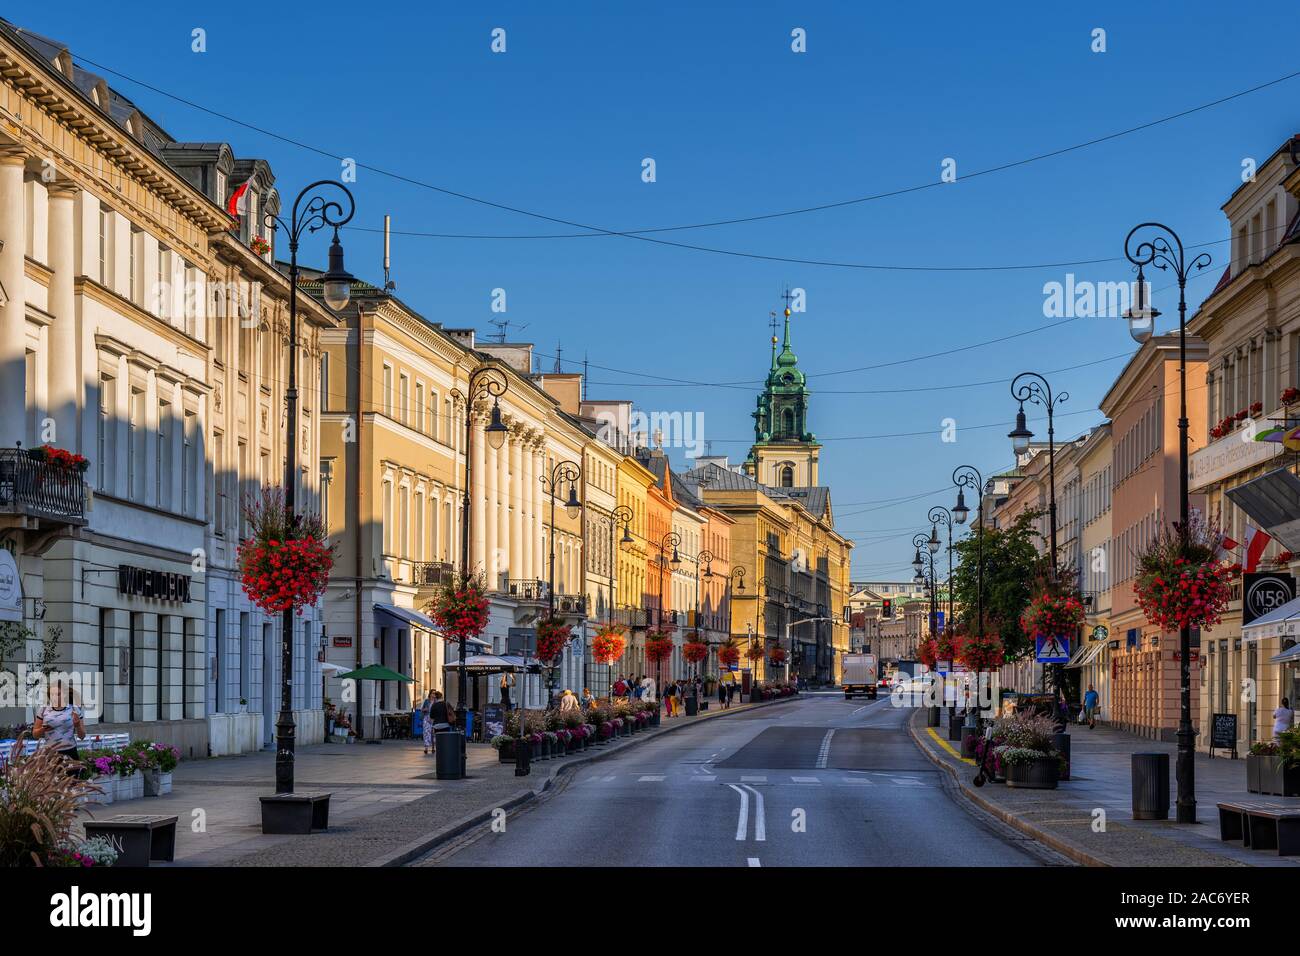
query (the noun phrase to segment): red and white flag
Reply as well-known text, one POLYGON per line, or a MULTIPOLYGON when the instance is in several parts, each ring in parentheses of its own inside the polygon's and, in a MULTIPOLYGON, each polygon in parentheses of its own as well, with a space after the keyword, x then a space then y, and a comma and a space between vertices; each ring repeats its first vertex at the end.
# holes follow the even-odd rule
POLYGON ((227 210, 232 217, 239 217, 249 214, 249 189, 251 182, 251 178, 235 188, 228 201, 227 210))
POLYGON ((1242 563, 1244 571, 1248 573, 1255 572, 1267 546, 1272 539, 1270 534, 1259 529, 1247 526, 1245 547, 1247 552, 1242 563))

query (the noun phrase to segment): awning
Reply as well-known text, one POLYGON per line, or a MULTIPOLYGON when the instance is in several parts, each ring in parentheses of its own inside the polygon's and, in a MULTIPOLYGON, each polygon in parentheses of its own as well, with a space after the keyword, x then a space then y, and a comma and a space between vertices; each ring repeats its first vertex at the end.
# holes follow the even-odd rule
POLYGON ((1270 663, 1295 663, 1300 664, 1300 644, 1298 644, 1270 658, 1270 663))
MULTIPOLYGON (((522 657, 507 655, 469 655, 465 662, 465 670, 467 674, 487 674, 505 672, 521 672, 526 669, 526 661, 522 657)), ((446 670, 460 670, 460 664, 459 659, 453 659, 444 665, 446 670)), ((527 663, 536 664, 536 660, 532 660, 527 663)))
MULTIPOLYGON (((374 610, 383 612, 414 627, 436 634, 441 634, 440 629, 433 620, 426 615, 413 609, 403 608, 387 604, 375 603, 374 610)), ((475 638, 470 638, 468 642, 470 646, 475 646, 491 650, 491 643, 475 638)))
POLYGON ((1243 626, 1242 631, 1243 640, 1247 642, 1275 637, 1300 636, 1300 598, 1296 598, 1243 626))
POLYGON ((1096 641, 1084 645, 1070 662, 1065 666, 1071 668, 1081 668, 1094 662, 1106 645, 1107 641, 1096 641))

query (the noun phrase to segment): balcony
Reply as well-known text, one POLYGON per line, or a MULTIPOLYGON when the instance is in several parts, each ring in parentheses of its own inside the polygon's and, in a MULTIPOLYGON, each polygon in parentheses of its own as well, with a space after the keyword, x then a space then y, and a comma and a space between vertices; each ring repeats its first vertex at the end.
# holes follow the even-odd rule
POLYGON ((630 629, 647 627, 647 609, 638 607, 624 606, 615 609, 613 615, 614 623, 630 629))
MULTIPOLYGON (((505 580, 503 588, 498 592, 506 597, 522 604, 541 605, 550 605, 550 592, 548 582, 537 580, 505 580)), ((557 592, 554 599, 554 607, 557 615, 569 617, 586 617, 586 597, 581 595, 570 595, 557 592)))
POLYGON ((85 524, 86 489, 82 473, 55 464, 33 458, 29 450, 21 448, 1 448, 0 453, 0 514, 34 519, 47 524, 61 524, 81 526, 85 524))
POLYGON ((455 569, 450 562, 416 562, 411 565, 413 583, 420 588, 432 588, 444 586, 454 581, 455 569))

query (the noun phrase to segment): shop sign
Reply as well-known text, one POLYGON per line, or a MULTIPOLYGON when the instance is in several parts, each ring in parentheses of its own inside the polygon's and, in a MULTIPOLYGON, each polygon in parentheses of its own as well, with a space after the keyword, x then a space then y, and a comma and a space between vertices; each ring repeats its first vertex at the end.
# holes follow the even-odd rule
POLYGON ((0 621, 19 622, 23 621, 22 606, 23 597, 20 577, 13 554, 8 550, 0 549, 0 621))
POLYGON ((191 576, 186 575, 125 565, 120 565, 118 569, 118 587, 121 594, 171 602, 186 603, 190 601, 191 576))
POLYGON ((1246 437, 1253 436, 1253 431, 1242 429, 1216 441, 1191 455, 1189 463, 1189 491, 1196 491, 1243 471, 1268 461, 1283 452, 1283 445, 1273 442, 1257 442, 1246 437))
POLYGON ((1271 572, 1253 572, 1244 574, 1242 606, 1242 625, 1246 625, 1276 609, 1294 599, 1296 590, 1294 575, 1271 572))
POLYGON ((337 648, 348 648, 352 647, 352 636, 334 636, 332 639, 333 646, 337 648))

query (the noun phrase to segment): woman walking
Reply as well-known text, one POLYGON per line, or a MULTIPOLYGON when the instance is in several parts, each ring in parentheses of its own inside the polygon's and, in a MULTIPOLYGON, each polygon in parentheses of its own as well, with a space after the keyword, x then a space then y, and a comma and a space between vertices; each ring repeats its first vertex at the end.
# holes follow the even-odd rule
POLYGON ((422 719, 422 736, 425 756, 429 754, 433 746, 433 728, 430 713, 434 698, 434 690, 430 689, 420 708, 422 719))
POLYGON ((717 692, 721 709, 727 709, 729 705, 728 686, 725 682, 719 680, 717 692))
MULTIPOLYGON (((75 762, 78 758, 77 740, 86 736, 80 708, 73 705, 65 694, 63 684, 53 681, 50 686, 49 704, 38 711, 32 730, 32 736, 43 743, 43 747, 55 750, 59 754, 75 762)), ((70 774, 77 775, 79 767, 70 774)))

